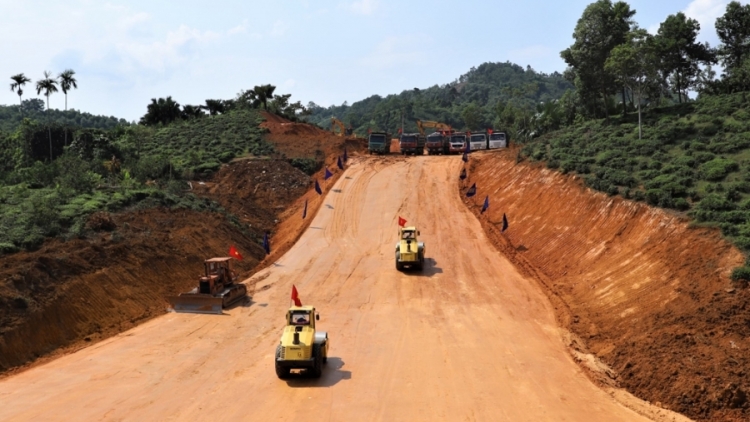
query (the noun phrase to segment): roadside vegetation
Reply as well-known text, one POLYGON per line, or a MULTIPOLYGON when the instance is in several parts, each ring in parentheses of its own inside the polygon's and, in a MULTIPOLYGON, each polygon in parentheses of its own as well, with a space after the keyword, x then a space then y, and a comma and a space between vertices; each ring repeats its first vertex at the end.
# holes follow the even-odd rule
MULTIPOLYGON (((303 109, 299 103, 289 104, 290 95, 274 95, 275 86, 263 85, 241 93, 232 100, 207 100, 204 106, 181 106, 170 97, 152 100, 139 123, 130 124, 123 120, 89 115, 74 111, 46 110, 40 99, 20 100, 21 106, 0 106, 0 242, 0 255, 39 248, 48 237, 86 237, 94 231, 108 230, 109 213, 129 209, 142 209, 156 207, 178 208, 222 213, 242 231, 239 220, 214 202, 191 193, 192 182, 206 179, 226 163, 237 157, 248 156, 262 157, 275 155, 273 146, 263 139, 261 108, 294 119, 303 109)), ((63 72, 57 80, 45 71, 45 78, 37 82, 39 93, 47 97, 63 86, 63 72)), ((12 76, 11 87, 21 93, 24 84, 32 82, 22 74, 12 76)), ((298 167, 309 167, 311 163, 299 162, 298 167)), ((65 91, 72 88, 69 80, 65 91)))

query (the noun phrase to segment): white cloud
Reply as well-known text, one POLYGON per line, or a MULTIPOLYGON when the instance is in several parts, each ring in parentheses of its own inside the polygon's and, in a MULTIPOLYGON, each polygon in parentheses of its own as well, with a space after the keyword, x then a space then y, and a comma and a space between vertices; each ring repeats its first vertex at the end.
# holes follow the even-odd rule
POLYGON ((371 15, 379 6, 379 0, 360 0, 345 4, 345 8, 355 13, 365 15, 371 15))
POLYGON ((296 80, 294 79, 288 79, 282 84, 282 88, 287 91, 291 90, 296 84, 296 80))
POLYGON ((221 35, 210 31, 200 31, 182 24, 177 30, 168 32, 164 39, 150 42, 144 42, 122 41, 116 44, 116 48, 122 59, 132 67, 161 71, 181 64, 191 55, 193 50, 200 45, 216 41, 221 35))
POLYGON ((687 17, 697 20, 700 25, 700 29, 699 40, 716 40, 715 29, 715 23, 716 19, 725 13, 728 0, 693 0, 683 11, 687 17))

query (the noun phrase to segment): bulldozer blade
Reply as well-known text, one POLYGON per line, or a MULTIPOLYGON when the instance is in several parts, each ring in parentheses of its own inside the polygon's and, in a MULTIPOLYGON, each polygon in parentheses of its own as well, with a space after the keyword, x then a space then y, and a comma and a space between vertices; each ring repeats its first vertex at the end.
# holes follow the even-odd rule
POLYGON ((175 312, 182 313, 222 314, 223 300, 221 297, 182 295, 167 298, 175 312))

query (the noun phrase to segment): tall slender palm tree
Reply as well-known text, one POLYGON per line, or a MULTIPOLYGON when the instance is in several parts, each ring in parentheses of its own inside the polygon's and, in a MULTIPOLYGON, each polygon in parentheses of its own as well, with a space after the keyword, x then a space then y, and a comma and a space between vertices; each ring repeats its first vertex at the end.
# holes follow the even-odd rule
POLYGON ((59 74, 58 78, 62 92, 65 94, 65 110, 67 110, 67 95, 68 91, 72 88, 77 90, 77 81, 74 77, 75 72, 71 69, 67 69, 59 74))
POLYGON ((10 84, 11 91, 16 92, 19 97, 19 104, 21 108, 21 112, 23 112, 22 107, 22 97, 23 91, 22 87, 27 83, 32 81, 22 73, 17 74, 11 77, 14 82, 10 84))
POLYGON ((50 125, 48 111, 49 113, 49 97, 52 93, 59 92, 57 87, 58 81, 52 78, 52 73, 48 71, 44 71, 44 79, 38 80, 36 84, 37 92, 38 95, 44 91, 44 94, 47 100, 48 130, 49 139, 50 147, 50 163, 53 159, 52 148, 51 129, 50 125))
MULTIPOLYGON (((67 69, 58 75, 58 81, 59 79, 61 89, 65 95, 65 111, 67 111, 67 95, 68 91, 72 88, 77 90, 77 81, 74 77, 75 72, 71 69, 67 69)), ((65 136, 64 145, 68 146, 67 145, 67 131, 68 133, 67 126, 64 130, 65 136)))

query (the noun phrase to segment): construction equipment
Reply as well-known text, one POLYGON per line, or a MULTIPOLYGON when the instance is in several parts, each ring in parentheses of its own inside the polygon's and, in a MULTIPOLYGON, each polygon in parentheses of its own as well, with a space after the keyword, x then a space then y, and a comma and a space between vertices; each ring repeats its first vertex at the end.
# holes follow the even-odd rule
POLYGON ((223 309, 246 297, 247 291, 245 284, 236 283, 237 277, 231 268, 231 257, 221 257, 204 260, 205 275, 200 276, 198 286, 189 292, 167 298, 175 312, 222 314, 223 309))
POLYGON ((335 133, 336 133, 336 128, 340 129, 339 130, 338 136, 351 136, 354 130, 350 127, 348 130, 345 126, 345 124, 338 119, 334 117, 331 117, 331 131, 335 133))
POLYGON ((319 319, 319 315, 313 306, 292 306, 286 314, 286 326, 282 333, 281 339, 275 354, 275 370, 279 379, 289 378, 292 370, 302 369, 309 375, 316 378, 321 377, 323 364, 327 363, 328 351, 330 346, 327 332, 316 331, 316 323, 319 319))
POLYGON ((462 132, 457 132, 452 134, 451 134, 449 142, 449 154, 459 154, 465 151, 467 139, 466 133, 462 132))
POLYGON ((439 132, 445 132, 450 133, 452 130, 450 125, 444 123, 432 121, 424 121, 418 120, 416 121, 419 132, 424 136, 425 134, 424 128, 432 128, 439 132))
POLYGON ((416 122, 419 131, 421 135, 425 135, 425 128, 433 128, 437 131, 426 136, 426 141, 425 145, 429 155, 440 154, 447 154, 449 151, 449 137, 452 132, 450 125, 443 123, 432 121, 425 121, 417 120, 416 122))
POLYGON ((401 134, 399 140, 399 144, 400 150, 403 155, 409 154, 416 155, 423 155, 425 146, 426 140, 424 136, 418 133, 410 133, 408 134, 401 134))
POLYGON ((413 226, 408 227, 399 228, 399 240, 395 248, 395 264, 397 270, 402 271, 406 267, 413 268, 421 271, 424 267, 425 255, 425 246, 423 242, 419 242, 417 236, 421 233, 413 226))
POLYGON ((368 137, 368 152, 371 154, 375 153, 380 154, 390 154, 390 137, 387 133, 383 132, 371 132, 368 137))
POLYGON ((505 148, 509 146, 509 139, 506 132, 490 132, 488 144, 488 149, 492 149, 505 148))
POLYGON ((486 134, 487 133, 480 132, 476 133, 471 133, 469 138, 470 148, 471 151, 479 150, 483 150, 487 149, 488 145, 488 138, 486 134))

